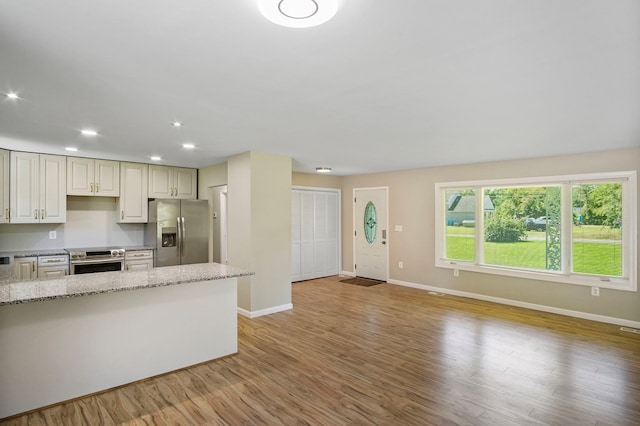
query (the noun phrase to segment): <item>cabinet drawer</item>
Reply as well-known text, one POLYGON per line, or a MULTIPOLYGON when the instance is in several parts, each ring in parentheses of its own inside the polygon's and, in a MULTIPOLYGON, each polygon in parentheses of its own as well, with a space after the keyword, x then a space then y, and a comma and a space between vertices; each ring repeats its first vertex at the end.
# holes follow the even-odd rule
POLYGON ((54 256, 38 256, 38 266, 48 266, 65 265, 69 264, 68 255, 58 255, 54 256))
POLYGON ((153 257, 153 251, 151 250, 140 250, 138 251, 127 251, 125 254, 125 260, 135 260, 152 259, 153 257))

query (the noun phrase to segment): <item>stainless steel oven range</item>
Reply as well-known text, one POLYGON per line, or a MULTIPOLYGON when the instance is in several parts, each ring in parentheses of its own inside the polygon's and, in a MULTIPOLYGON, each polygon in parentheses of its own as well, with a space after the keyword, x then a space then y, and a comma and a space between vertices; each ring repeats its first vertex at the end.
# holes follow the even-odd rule
POLYGON ((70 264, 70 274, 81 274, 98 272, 119 271, 123 271, 124 267, 125 249, 119 248, 83 248, 79 249, 65 249, 69 252, 70 264))

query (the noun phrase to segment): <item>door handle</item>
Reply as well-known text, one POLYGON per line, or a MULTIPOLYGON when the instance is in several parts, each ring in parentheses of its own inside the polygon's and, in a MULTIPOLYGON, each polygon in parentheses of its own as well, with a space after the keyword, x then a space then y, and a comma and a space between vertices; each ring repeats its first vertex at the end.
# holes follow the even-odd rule
POLYGON ((181 251, 181 255, 184 257, 186 242, 185 233, 186 235, 185 220, 183 216, 181 219, 182 225, 182 229, 181 236, 182 234, 181 251))

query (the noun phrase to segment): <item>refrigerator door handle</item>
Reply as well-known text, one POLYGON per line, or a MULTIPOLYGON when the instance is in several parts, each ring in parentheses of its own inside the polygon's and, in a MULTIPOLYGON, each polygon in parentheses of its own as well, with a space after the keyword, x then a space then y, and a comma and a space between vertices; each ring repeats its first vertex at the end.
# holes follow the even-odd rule
POLYGON ((185 253, 186 237, 185 239, 186 234, 185 219, 184 217, 181 217, 182 225, 181 236, 182 234, 181 249, 181 256, 183 260, 184 258, 185 253))
POLYGON ((176 228, 177 235, 177 247, 178 255, 180 258, 181 254, 182 239, 181 222, 181 217, 177 216, 177 230, 176 228))

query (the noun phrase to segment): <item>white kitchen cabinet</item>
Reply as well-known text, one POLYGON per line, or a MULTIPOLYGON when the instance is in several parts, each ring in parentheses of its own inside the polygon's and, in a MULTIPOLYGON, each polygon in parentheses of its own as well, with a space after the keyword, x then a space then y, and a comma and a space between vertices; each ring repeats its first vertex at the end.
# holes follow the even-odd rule
POLYGON ((17 280, 24 280, 33 279, 37 278, 38 274, 37 263, 38 262, 37 257, 26 257, 14 258, 15 273, 17 280))
POLYGON ((67 195, 92 196, 117 197, 120 195, 120 184, 119 161, 114 161, 74 157, 67 157, 67 195))
POLYGON ((146 223, 148 220, 148 164, 132 163, 120 162, 120 195, 118 203, 118 223, 146 223))
POLYGON ((0 149, 0 223, 9 223, 9 175, 10 155, 9 151, 0 149))
POLYGON ((64 223, 66 219, 66 157, 50 155, 11 151, 10 156, 10 194, 9 209, 10 223, 64 223))
POLYGON ((153 250, 137 250, 135 251, 127 251, 125 254, 125 271, 132 271, 149 270, 153 268, 153 250))
POLYGON ((170 198, 177 199, 197 199, 197 169, 150 165, 149 168, 149 198, 155 198, 166 199, 170 198))
POLYGON ((46 255, 44 256, 38 256, 37 261, 38 264, 37 269, 37 275, 38 279, 45 279, 60 278, 69 275, 69 255, 46 255))

